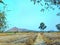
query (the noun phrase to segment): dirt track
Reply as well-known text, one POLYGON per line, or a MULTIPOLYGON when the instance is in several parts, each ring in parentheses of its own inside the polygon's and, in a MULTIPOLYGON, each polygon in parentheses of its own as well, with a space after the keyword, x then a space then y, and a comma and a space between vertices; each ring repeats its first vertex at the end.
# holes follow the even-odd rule
POLYGON ((16 34, 9 34, 9 35, 8 34, 0 34, 0 45, 47 45, 48 44, 54 43, 55 44, 55 42, 59 42, 60 45, 60 36, 59 37, 60 33, 43 33, 42 35, 41 33, 16 33, 16 34), (53 40, 53 39, 55 39, 53 40), (53 36, 52 35, 53 35, 53 36), (54 37, 54 38, 53 38, 54 37))

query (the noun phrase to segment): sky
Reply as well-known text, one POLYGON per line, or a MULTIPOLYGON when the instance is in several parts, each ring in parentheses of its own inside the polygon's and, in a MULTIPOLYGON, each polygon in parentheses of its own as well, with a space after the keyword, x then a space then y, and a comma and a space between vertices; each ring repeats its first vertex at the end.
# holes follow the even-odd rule
POLYGON ((3 1, 7 4, 6 9, 8 10, 12 10, 10 11, 6 11, 6 13, 7 23, 9 27, 8 26, 7 30, 13 27, 23 28, 26 29, 40 31, 40 29, 38 28, 41 22, 44 22, 47 27, 45 30, 47 31, 51 30, 52 32, 52 30, 56 31, 57 30, 55 26, 56 26, 56 24, 60 23, 59 19, 60 21, 60 16, 55 15, 58 14, 56 13, 60 11, 56 8, 54 11, 50 9, 51 10, 45 10, 45 12, 40 12, 40 9, 44 7, 39 6, 39 4, 34 5, 33 2, 32 2, 29 0, 5 0, 3 1))

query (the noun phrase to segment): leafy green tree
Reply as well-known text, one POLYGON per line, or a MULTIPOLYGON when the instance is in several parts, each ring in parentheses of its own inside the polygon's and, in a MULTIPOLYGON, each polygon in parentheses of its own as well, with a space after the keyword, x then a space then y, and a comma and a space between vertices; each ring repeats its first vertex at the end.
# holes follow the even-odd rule
POLYGON ((42 22, 41 21, 39 28, 39 29, 44 30, 47 26, 42 22))
POLYGON ((37 2, 38 4, 39 2, 42 7, 45 6, 47 10, 49 8, 50 8, 54 10, 54 8, 52 7, 55 7, 50 5, 56 5, 54 6, 60 7, 60 0, 35 0, 31 0, 31 2, 34 2, 34 6, 37 2), (43 1, 44 3, 41 2, 43 1))
MULTIPOLYGON (((57 7, 60 11, 60 0, 32 0, 30 1, 34 3, 34 5, 37 4, 43 8, 40 8, 40 11, 43 12, 46 10, 52 9, 53 10, 57 9, 55 8, 57 7), (44 3, 43 4, 43 2, 44 2, 44 3)), ((55 15, 60 16, 60 12, 59 12, 55 15)))
POLYGON ((5 4, 2 0, 0 0, 0 3, 5 4))
MULTIPOLYGON (((42 22, 41 21, 39 28, 41 31, 45 29, 47 26, 42 22)), ((42 35, 43 35, 43 32, 39 33, 42 35)))
MULTIPOLYGON (((0 13, 0 32, 3 32, 5 30, 6 26, 6 18, 5 11, 2 10, 0 13)), ((1 0, 0 1, 0 3, 4 4, 5 3, 1 0)), ((3 8, 5 9, 4 6, 3 8)))

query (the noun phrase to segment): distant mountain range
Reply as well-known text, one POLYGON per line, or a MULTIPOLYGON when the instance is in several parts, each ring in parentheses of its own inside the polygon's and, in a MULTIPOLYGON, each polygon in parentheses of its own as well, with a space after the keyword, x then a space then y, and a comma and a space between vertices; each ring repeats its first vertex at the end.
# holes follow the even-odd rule
POLYGON ((55 31, 43 31, 39 30, 41 31, 32 30, 20 28, 14 27, 10 29, 5 32, 57 32, 55 31))
POLYGON ((5 32, 32 32, 34 30, 30 30, 21 28, 14 27, 10 29, 5 32))

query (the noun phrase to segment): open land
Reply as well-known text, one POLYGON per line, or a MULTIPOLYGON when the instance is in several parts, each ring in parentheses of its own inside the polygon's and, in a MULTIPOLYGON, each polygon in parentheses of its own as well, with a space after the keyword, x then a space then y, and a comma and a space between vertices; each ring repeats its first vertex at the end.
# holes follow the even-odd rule
POLYGON ((20 32, 18 33, 0 33, 0 45, 60 45, 60 32, 51 32, 47 33, 49 32, 43 33, 39 32, 41 33, 33 32, 20 32))

